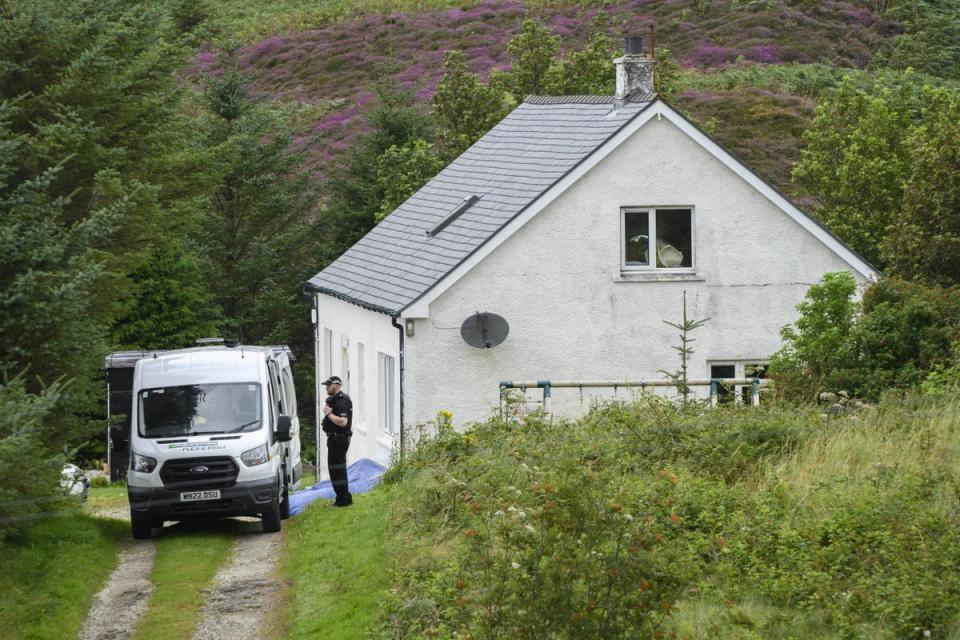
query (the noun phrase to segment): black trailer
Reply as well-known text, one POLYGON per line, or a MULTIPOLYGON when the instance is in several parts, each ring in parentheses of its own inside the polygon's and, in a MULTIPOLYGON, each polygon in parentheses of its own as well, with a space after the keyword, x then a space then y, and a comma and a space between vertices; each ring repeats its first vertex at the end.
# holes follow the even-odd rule
POLYGON ((125 351, 111 354, 106 357, 104 365, 107 384, 107 459, 111 482, 125 480, 129 461, 129 444, 130 414, 133 404, 132 394, 134 367, 138 360, 165 352, 161 351, 125 351))

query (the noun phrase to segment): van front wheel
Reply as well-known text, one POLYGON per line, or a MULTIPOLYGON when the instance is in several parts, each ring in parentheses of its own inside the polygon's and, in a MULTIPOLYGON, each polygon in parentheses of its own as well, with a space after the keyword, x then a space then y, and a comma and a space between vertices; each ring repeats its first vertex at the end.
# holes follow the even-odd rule
POLYGON ((272 533, 281 531, 281 508, 279 496, 275 496, 272 500, 266 511, 262 513, 262 531, 265 533, 272 533))

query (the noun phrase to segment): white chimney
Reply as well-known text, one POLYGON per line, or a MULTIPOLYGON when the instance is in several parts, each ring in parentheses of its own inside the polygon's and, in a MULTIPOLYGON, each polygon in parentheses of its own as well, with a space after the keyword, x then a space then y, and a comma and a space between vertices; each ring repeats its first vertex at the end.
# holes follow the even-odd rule
POLYGON ((625 100, 631 93, 638 92, 642 94, 652 93, 654 89, 653 76, 656 60, 643 50, 643 38, 639 36, 627 36, 625 40, 625 56, 614 60, 616 67, 616 100, 625 100))

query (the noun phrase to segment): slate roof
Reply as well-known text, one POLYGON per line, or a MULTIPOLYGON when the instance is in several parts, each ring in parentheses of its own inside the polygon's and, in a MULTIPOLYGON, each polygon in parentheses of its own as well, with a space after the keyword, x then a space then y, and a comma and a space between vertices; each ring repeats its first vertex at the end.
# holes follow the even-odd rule
POLYGON ((550 188, 606 142, 653 101, 653 93, 616 103, 612 96, 530 96, 499 123, 336 260, 306 283, 311 288, 375 310, 395 314, 414 302, 550 188), (472 195, 480 198, 433 236, 426 233, 458 209, 472 195))

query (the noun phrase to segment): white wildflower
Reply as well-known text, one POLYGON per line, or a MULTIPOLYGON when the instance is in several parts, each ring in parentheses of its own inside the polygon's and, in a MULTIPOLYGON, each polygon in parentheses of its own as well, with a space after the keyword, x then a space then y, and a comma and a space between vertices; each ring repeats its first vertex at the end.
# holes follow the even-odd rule
POLYGON ((511 505, 507 510, 508 511, 512 513, 517 511, 516 507, 511 505))
POLYGON ((500 510, 499 510, 494 513, 495 518, 496 517, 500 517, 504 516, 504 512, 500 510))
POLYGON ((525 529, 531 533, 535 533, 535 530, 533 526, 529 524, 527 524, 526 526, 525 524, 525 529))
POLYGON ((515 561, 511 563, 512 568, 515 570, 519 570, 521 565, 515 561))
POLYGON ((623 513, 623 518, 629 522, 629 521, 633 521, 633 516, 627 513, 623 513))
POLYGON ((527 514, 523 511, 522 510, 517 512, 517 516, 521 519, 525 519, 527 514))

